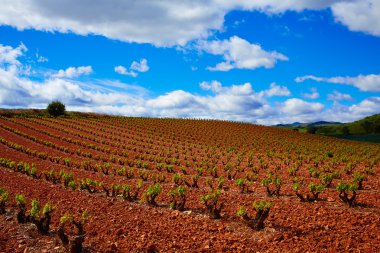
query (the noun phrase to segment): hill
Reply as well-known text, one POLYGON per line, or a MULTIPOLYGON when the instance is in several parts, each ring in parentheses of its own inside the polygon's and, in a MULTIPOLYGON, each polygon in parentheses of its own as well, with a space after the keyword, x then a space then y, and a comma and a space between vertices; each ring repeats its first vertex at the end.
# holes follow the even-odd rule
POLYGON ((329 136, 359 141, 375 142, 380 143, 380 114, 376 114, 354 122, 348 123, 330 122, 322 121, 311 123, 296 123, 284 125, 276 125, 277 127, 281 127, 290 129, 305 133, 305 132, 320 135, 329 136))

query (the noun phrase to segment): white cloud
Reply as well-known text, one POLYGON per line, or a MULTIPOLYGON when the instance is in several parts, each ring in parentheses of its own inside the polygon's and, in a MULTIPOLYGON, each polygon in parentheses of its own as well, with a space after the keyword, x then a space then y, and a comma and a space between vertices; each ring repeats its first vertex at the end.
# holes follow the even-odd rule
POLYGON ((263 92, 267 97, 278 96, 289 96, 292 94, 286 86, 280 86, 275 83, 273 83, 270 85, 270 89, 263 91, 263 92))
POLYGON ((228 71, 235 68, 240 69, 255 69, 260 67, 269 68, 273 68, 278 60, 285 61, 289 59, 284 55, 275 51, 270 52, 263 50, 261 46, 257 44, 252 44, 247 41, 236 36, 232 36, 229 40, 201 41, 199 42, 198 47, 199 49, 211 54, 216 55, 222 55, 225 61, 217 64, 215 67, 207 67, 211 71, 228 71))
POLYGON ((316 88, 310 88, 310 91, 312 92, 308 93, 303 93, 303 95, 302 93, 303 97, 310 99, 315 99, 319 98, 319 94, 316 88))
POLYGON ((44 62, 48 62, 48 59, 45 57, 38 54, 40 53, 36 53, 36 56, 37 62, 44 63, 44 62))
POLYGON ((142 58, 139 62, 133 61, 130 67, 130 71, 129 71, 123 66, 119 65, 114 68, 115 72, 124 75, 129 75, 135 77, 137 77, 138 74, 135 72, 147 72, 149 69, 148 63, 147 59, 143 58, 142 58))
POLYGON ((320 103, 310 103, 300 99, 296 98, 293 98, 286 100, 283 104, 281 109, 283 113, 285 113, 291 115, 292 115, 315 114, 320 112, 324 109, 324 105, 320 103))
POLYGON ((120 66, 116 66, 114 69, 115 72, 119 74, 125 75, 129 75, 135 77, 138 75, 137 73, 132 71, 128 71, 124 66, 118 65, 120 66))
POLYGON ((199 84, 200 87, 204 90, 210 90, 215 93, 217 93, 221 91, 222 91, 222 84, 218 81, 214 80, 210 82, 208 82, 204 81, 199 84))
POLYGON ((82 75, 88 75, 92 73, 93 71, 92 67, 90 66, 81 66, 79 67, 70 67, 65 70, 59 70, 57 74, 55 74, 55 77, 62 78, 76 78, 82 75))
POLYGON ((204 90, 209 90, 213 92, 214 93, 228 93, 236 95, 247 95, 254 94, 258 97, 263 98, 263 97, 284 96, 289 96, 292 94, 291 93, 286 86, 280 86, 275 83, 271 83, 269 89, 261 91, 257 93, 254 92, 250 83, 245 83, 241 85, 233 85, 230 87, 223 87, 221 83, 218 81, 214 80, 210 82, 204 81, 199 84, 199 86, 204 90))
MULTIPOLYGON (((23 107, 32 108, 45 108, 48 103, 57 99, 66 104, 68 110, 72 110, 134 116, 168 117, 208 118, 241 121, 264 124, 290 123, 295 121, 308 122, 319 120, 342 121, 353 121, 380 112, 380 97, 372 97, 364 99, 358 103, 347 106, 341 105, 335 101, 332 109, 324 108, 323 104, 317 103, 310 103, 297 98, 290 98, 283 102, 273 104, 268 100, 273 96, 288 96, 291 92, 284 86, 280 86, 273 83, 266 89, 255 92, 250 83, 228 86, 223 86, 219 81, 203 82, 199 84, 202 89, 210 90, 212 94, 201 95, 182 90, 176 90, 154 97, 147 97, 148 92, 143 88, 108 80, 101 80, 91 79, 85 82, 54 76, 44 77, 44 79, 33 79, 22 74, 24 67, 17 59, 11 56, 8 65, 0 65, 0 107, 17 108, 23 107)), ((8 48, 9 52, 16 48, 8 48)))
POLYGON ((289 10, 294 11, 301 11, 305 9, 310 9, 317 10, 326 8, 330 6, 334 3, 345 1, 351 1, 349 0, 320 0, 316 1, 304 0, 281 0, 283 1, 275 0, 253 0, 249 1, 245 0, 236 0, 232 1, 228 0, 214 0, 219 4, 229 9, 259 10, 263 12, 271 14, 276 13, 281 13, 289 10))
POLYGON ((358 1, 346 1, 338 3, 333 4, 331 8, 334 16, 337 21, 347 26, 350 30, 355 31, 360 31, 377 36, 380 36, 380 0, 362 0, 358 1))
POLYGON ((27 48, 22 42, 18 47, 14 48, 10 46, 5 46, 1 44, 0 45, 0 64, 7 64, 20 65, 20 62, 16 59, 23 55, 23 53, 27 51, 27 48))
MULTIPOLYGON (((51 1, 47 0, 2 0, 0 11, 0 25, 10 25, 20 30, 29 29, 52 32, 73 33, 81 35, 101 35, 111 39, 115 39, 128 42, 149 43, 159 46, 183 45, 195 39, 205 39, 215 32, 223 30, 224 18, 227 13, 234 10, 260 11, 268 14, 281 13, 288 11, 301 11, 305 9, 317 10, 331 7, 336 20, 347 26, 352 30, 367 32, 378 36, 380 31, 379 18, 379 0, 320 0, 316 1, 306 0, 236 0, 232 1, 228 0, 184 0, 180 1, 174 0, 159 1, 143 0, 136 1, 130 0, 92 1, 90 5, 88 1, 68 0, 51 1)), ((219 66, 219 68, 226 68, 226 66, 219 66)))
POLYGON ((380 90, 380 74, 376 75, 377 74, 371 74, 369 75, 359 75, 355 77, 344 77, 340 76, 327 78, 323 77, 318 77, 310 75, 308 76, 298 77, 294 80, 297 82, 303 82, 306 80, 313 80, 319 82, 325 82, 338 84, 342 84, 351 85, 358 88, 363 91, 375 92, 379 92, 380 90))
POLYGON ((354 100, 353 99, 351 95, 350 94, 346 94, 338 92, 339 91, 334 90, 332 94, 328 94, 328 100, 337 101, 345 100, 350 101, 354 100))
POLYGON ((46 0, 3 0, 0 9, 0 24, 14 26, 21 30, 30 28, 42 31, 56 31, 66 33, 70 32, 81 35, 101 35, 111 39, 116 39, 127 42, 150 43, 160 46, 184 44, 188 41, 197 38, 208 37, 210 30, 222 28, 226 10, 212 1, 205 3, 199 0, 195 1, 190 0, 178 1, 159 1, 141 0, 137 1, 129 0, 97 1, 87 2, 89 1, 67 0, 50 1, 46 0))
POLYGON ((139 62, 133 61, 131 65, 130 69, 134 70, 138 72, 147 72, 149 69, 148 62, 147 64, 147 59, 143 58, 139 60, 141 61, 139 62))

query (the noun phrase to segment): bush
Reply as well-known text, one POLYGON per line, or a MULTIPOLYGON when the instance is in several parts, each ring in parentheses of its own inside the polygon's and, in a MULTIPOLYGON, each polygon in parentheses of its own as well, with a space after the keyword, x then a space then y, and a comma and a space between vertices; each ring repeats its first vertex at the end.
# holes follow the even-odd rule
POLYGON ((50 115, 55 117, 60 116, 65 114, 65 105, 59 101, 52 101, 47 107, 47 111, 50 115))
POLYGON ((51 217, 51 215, 50 215, 53 210, 53 208, 52 204, 48 203, 46 203, 44 207, 42 213, 42 217, 40 214, 41 207, 37 200, 32 200, 32 207, 30 211, 30 215, 29 217, 30 221, 36 225, 38 230, 41 234, 48 234, 50 225, 51 217))
POLYGON ((9 197, 9 193, 5 190, 6 189, 0 188, 0 214, 4 214, 6 212, 5 208, 5 204, 9 197))
POLYGON ((84 226, 90 218, 90 217, 86 211, 84 211, 81 216, 80 220, 76 220, 71 214, 66 214, 60 218, 60 225, 58 230, 57 233, 63 244, 68 251, 69 252, 74 253, 78 253, 82 252, 83 248, 82 244, 83 244, 85 236, 84 226), (76 228, 78 233, 69 235, 65 230, 65 226, 66 224, 76 228))
POLYGON ((19 210, 17 214, 17 221, 20 223, 25 223, 27 220, 27 218, 25 214, 26 212, 26 208, 25 203, 26 201, 24 196, 22 195, 16 195, 15 199, 18 206, 19 210))
POLYGON ((266 200, 261 200, 263 201, 253 203, 253 204, 254 209, 255 207, 256 213, 255 217, 251 218, 249 216, 246 211, 245 207, 240 207, 236 214, 236 215, 240 217, 248 222, 248 226, 255 230, 260 230, 264 228, 264 222, 267 217, 268 217, 271 205, 270 203, 265 201, 266 200))
POLYGON ((160 184, 158 183, 150 186, 149 186, 145 193, 144 193, 142 197, 142 201, 145 202, 154 206, 158 205, 157 204, 155 200, 158 195, 162 192, 162 188, 160 184))
POLYGON ((267 176, 267 178, 262 180, 262 184, 265 188, 266 187, 267 192, 267 196, 271 197, 272 196, 277 196, 277 198, 280 194, 280 190, 283 183, 279 175, 275 175, 271 173, 270 172, 267 176))
POLYGON ((201 200, 204 204, 211 218, 216 219, 222 218, 221 217, 221 211, 224 205, 224 203, 221 203, 218 208, 218 203, 220 196, 221 192, 218 190, 212 190, 210 193, 201 197, 201 200))
POLYGON ((355 203, 356 193, 356 192, 358 189, 358 187, 356 183, 348 184, 350 183, 340 182, 339 183, 336 188, 339 193, 339 197, 343 202, 348 204, 350 206, 348 207, 353 207, 355 203), (349 193, 350 191, 351 193, 351 194, 349 193))
POLYGON ((302 202, 306 201, 311 202, 319 200, 319 194, 323 192, 325 188, 325 186, 321 184, 315 185, 317 184, 311 183, 307 186, 311 194, 312 195, 308 194, 307 193, 305 197, 300 191, 301 189, 301 184, 297 183, 296 182, 293 186, 293 190, 294 190, 297 196, 301 201, 302 202))
POLYGON ((186 188, 183 186, 179 186, 176 188, 168 192, 168 195, 172 197, 172 201, 170 204, 170 208, 181 211, 183 211, 185 206, 186 200, 186 188))

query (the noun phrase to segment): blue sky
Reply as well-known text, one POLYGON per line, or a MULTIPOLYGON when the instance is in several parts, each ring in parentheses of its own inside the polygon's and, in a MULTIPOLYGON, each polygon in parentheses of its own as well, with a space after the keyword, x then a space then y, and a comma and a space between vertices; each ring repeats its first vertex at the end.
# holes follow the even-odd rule
POLYGON ((44 108, 51 100, 61 100, 69 110, 86 111, 123 115, 157 117, 208 118, 243 121, 268 125, 272 124, 323 120, 348 122, 380 112, 380 0, 323 0, 319 1, 297 0, 278 1, 244 0, 229 1, 223 0, 195 1, 134 1, 130 0, 94 1, 89 6, 88 1, 5 0, 0 11, 0 107, 11 108, 44 108))

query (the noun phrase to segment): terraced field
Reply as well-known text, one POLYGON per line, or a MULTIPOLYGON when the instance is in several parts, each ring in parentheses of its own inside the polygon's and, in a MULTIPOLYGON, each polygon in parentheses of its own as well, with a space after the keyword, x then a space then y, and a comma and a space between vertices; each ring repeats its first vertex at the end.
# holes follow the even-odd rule
POLYGON ((61 217, 68 212, 77 217, 86 210, 90 217, 84 226, 83 247, 88 252, 330 252, 380 252, 380 148, 378 144, 362 143, 317 136, 281 129, 242 123, 208 120, 159 119, 96 116, 58 118, 36 117, 0 117, 0 186, 10 194, 5 204, 6 213, 0 216, 0 252, 64 252, 65 248, 58 236, 61 217), (17 194, 25 196, 27 213, 31 210, 31 200, 36 199, 42 205, 48 202, 54 206, 49 234, 41 235, 31 223, 18 223, 15 218, 19 208, 15 200, 17 194), (256 214, 266 210, 270 211, 262 229, 252 226, 256 214), (251 217, 250 222, 241 217, 251 217))

